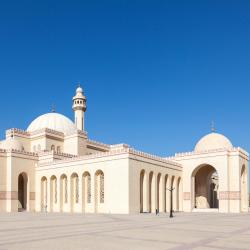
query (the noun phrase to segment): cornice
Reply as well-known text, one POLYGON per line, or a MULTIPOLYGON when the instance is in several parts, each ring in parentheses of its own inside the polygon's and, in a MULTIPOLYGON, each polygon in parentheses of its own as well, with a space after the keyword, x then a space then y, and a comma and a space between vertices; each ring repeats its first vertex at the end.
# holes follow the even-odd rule
POLYGON ((130 154, 134 156, 137 156, 151 160, 157 161, 162 163, 167 164, 180 168, 182 168, 182 165, 179 163, 162 158, 161 157, 149 154, 130 148, 119 148, 121 149, 114 150, 107 152, 98 153, 94 154, 81 156, 77 157, 69 158, 71 159, 56 160, 52 162, 48 163, 49 162, 41 163, 40 162, 39 166, 45 166, 59 164, 65 163, 74 162, 85 160, 94 159, 98 159, 100 158, 113 156, 125 154, 130 154))
POLYGON ((87 140, 87 146, 90 145, 88 146, 93 146, 99 148, 97 147, 101 148, 99 147, 104 148, 107 150, 110 150, 110 145, 106 144, 96 141, 88 139, 87 140))
POLYGON ((173 160, 180 157, 195 156, 199 155, 203 155, 217 153, 224 153, 228 154, 237 152, 242 154, 244 157, 249 158, 249 156, 248 152, 243 149, 239 147, 234 147, 230 149, 225 148, 209 150, 200 151, 198 152, 193 151, 189 152, 177 153, 174 155, 176 156, 168 157, 165 159, 173 160))

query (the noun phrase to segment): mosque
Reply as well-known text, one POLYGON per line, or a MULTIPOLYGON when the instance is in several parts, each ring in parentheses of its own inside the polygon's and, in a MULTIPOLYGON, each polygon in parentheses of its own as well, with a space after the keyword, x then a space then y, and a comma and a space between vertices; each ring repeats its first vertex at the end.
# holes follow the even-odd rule
POLYGON ((213 212, 232 213, 248 212, 248 166, 249 156, 247 152, 239 147, 234 147, 226 137, 213 131, 199 141, 191 152, 174 154, 174 156, 165 158, 138 151, 125 144, 109 145, 89 139, 84 127, 85 123, 86 99, 83 90, 79 85, 73 98, 73 108, 75 115, 74 123, 64 115, 54 112, 48 113, 40 116, 30 123, 26 131, 15 128, 7 130, 5 140, 0 142, 0 212, 31 211, 44 212, 99 213, 125 214, 142 213, 154 213, 157 208, 159 212, 168 212, 170 208, 170 189, 173 188, 173 211, 196 212, 209 211, 213 212))

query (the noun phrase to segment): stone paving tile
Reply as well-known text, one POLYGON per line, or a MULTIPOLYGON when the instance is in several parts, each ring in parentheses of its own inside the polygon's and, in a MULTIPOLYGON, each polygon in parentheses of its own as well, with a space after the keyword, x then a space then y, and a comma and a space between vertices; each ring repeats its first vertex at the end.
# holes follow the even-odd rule
POLYGON ((165 214, 158 216, 149 214, 133 215, 108 215, 54 214, 17 213, 15 214, 0 214, 0 250, 31 249, 62 250, 66 249, 115 250, 132 250, 136 249, 155 250, 165 250, 169 249, 174 250, 202 249, 213 250, 219 249, 236 250, 250 249, 250 214, 207 214, 181 213, 175 214, 175 218, 171 219, 165 214))

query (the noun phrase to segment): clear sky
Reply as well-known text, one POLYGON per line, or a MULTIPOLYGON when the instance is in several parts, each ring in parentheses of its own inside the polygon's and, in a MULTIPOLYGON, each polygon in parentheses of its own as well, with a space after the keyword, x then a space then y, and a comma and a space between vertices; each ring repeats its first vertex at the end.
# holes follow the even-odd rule
POLYGON ((4 139, 4 130, 13 127, 26 129, 30 122, 39 115, 49 112, 53 103, 57 111, 73 119, 72 105, 71 101, 78 81, 82 82, 88 101, 88 109, 86 115, 86 128, 90 138, 107 143, 126 143, 140 150, 164 156, 171 155, 176 152, 191 151, 200 137, 210 132, 211 120, 215 121, 217 131, 229 137, 235 146, 241 146, 250 152, 250 100, 249 96, 250 68, 250 1, 185 1, 159 1, 155 0, 129 1, 93 1, 44 1, 1 1, 0 12, 0 103, 1 110, 0 135, 4 139))

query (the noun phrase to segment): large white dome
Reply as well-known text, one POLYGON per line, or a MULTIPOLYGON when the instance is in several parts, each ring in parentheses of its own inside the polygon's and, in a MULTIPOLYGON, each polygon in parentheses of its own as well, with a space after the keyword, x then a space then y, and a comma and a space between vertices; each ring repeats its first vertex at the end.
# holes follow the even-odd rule
POLYGON ((55 112, 51 113, 48 113, 40 116, 33 121, 29 126, 27 130, 29 132, 34 132, 34 131, 46 128, 60 132, 64 133, 66 135, 71 134, 77 131, 77 129, 75 125, 70 119, 65 116, 58 113, 53 113, 55 112))
POLYGON ((195 149, 196 152, 211 150, 216 149, 231 149, 233 146, 229 139, 223 135, 221 134, 215 133, 211 133, 207 135, 200 139, 200 141, 196 144, 195 149))

